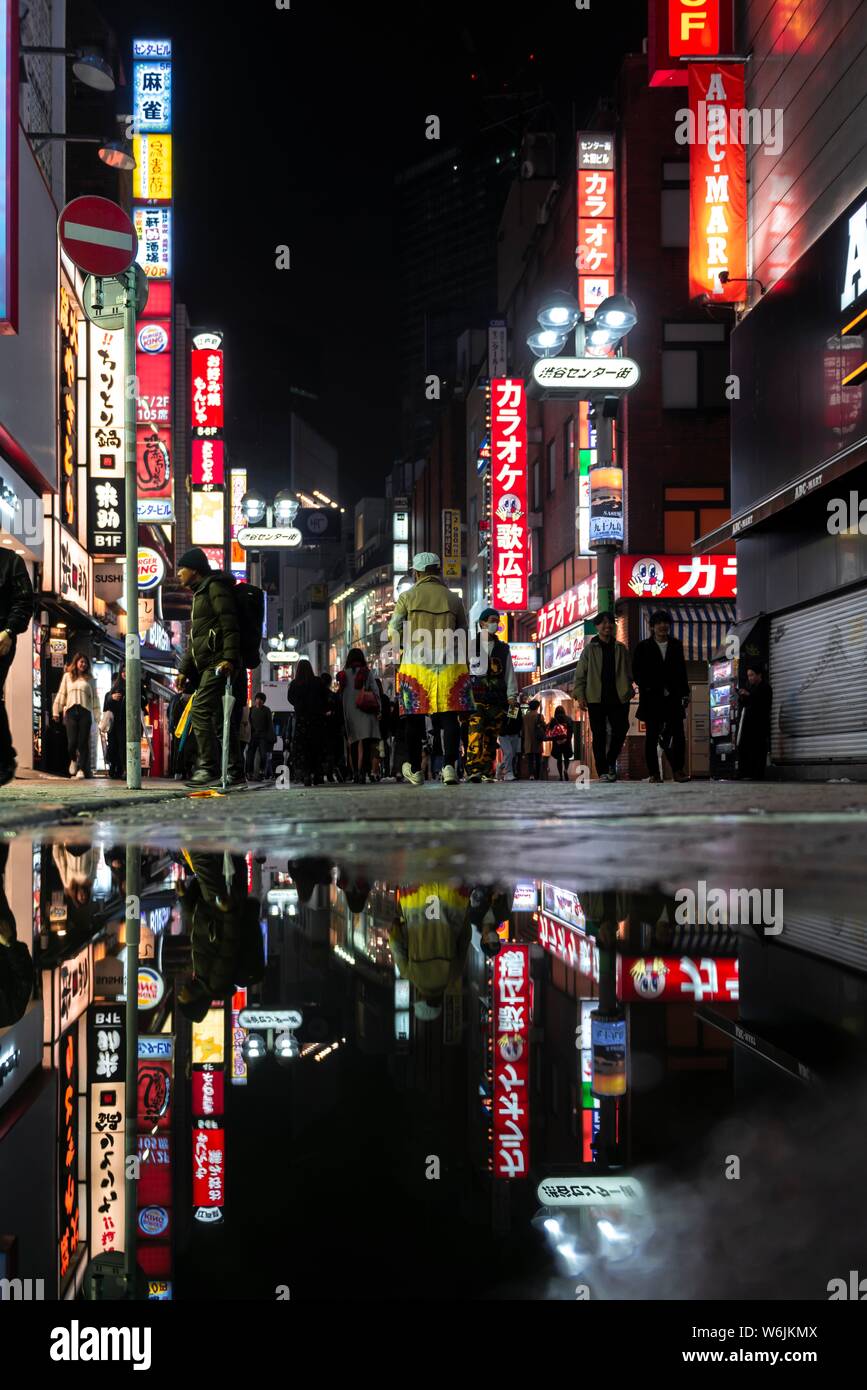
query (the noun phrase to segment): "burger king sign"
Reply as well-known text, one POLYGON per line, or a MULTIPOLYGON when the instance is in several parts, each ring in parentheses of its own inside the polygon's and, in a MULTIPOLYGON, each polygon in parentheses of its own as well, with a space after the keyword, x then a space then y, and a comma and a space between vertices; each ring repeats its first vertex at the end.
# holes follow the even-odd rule
POLYGON ((147 592, 155 589, 162 583, 165 573, 165 565, 158 552, 150 548, 143 547, 138 549, 138 587, 140 592, 147 592))

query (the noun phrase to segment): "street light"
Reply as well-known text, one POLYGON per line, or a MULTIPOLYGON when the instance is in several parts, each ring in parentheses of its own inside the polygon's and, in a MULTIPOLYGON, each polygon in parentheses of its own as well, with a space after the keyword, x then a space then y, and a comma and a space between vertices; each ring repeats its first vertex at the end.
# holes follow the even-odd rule
POLYGON ((557 331, 553 329, 543 329, 528 336, 527 344, 537 358, 546 358, 557 355, 565 344, 567 339, 566 333, 557 331))
POLYGON ((72 68, 75 77, 85 85, 95 90, 106 92, 114 91, 116 84, 111 66, 96 48, 67 49, 60 47, 21 45, 20 49, 21 55, 40 55, 65 56, 73 59, 72 68))
POLYGON ((127 171, 135 170, 136 162, 131 147, 128 142, 118 140, 102 141, 98 151, 99 158, 107 165, 112 168, 127 171))
POLYGON ((549 329, 565 335, 574 330, 581 317, 581 313, 576 296, 562 290, 555 290, 543 303, 537 314, 537 320, 543 329, 549 329))
POLYGON ((300 504, 294 495, 289 490, 285 489, 276 494, 273 505, 275 520, 279 526, 292 526, 298 513, 300 504))
POLYGON ((632 300, 626 295, 618 293, 608 298, 597 308, 594 321, 599 326, 613 331, 617 339, 625 335, 636 325, 638 318, 636 307, 632 300))
POLYGON ((266 500, 263 495, 254 489, 250 489, 241 497, 240 508, 245 521, 252 526, 258 525, 265 519, 267 507, 266 500))

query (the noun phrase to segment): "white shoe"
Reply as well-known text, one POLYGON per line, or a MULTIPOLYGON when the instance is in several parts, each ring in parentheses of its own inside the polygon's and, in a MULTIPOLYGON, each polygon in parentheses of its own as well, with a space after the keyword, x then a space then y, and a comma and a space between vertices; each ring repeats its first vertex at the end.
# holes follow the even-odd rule
POLYGON ((81 779, 85 779, 86 775, 83 770, 79 769, 74 775, 75 780, 81 779))
POLYGON ((454 785, 458 784, 458 778, 456 770, 453 765, 445 765, 442 770, 442 781, 444 785, 454 785))
POLYGON ((72 760, 69 765, 69 773, 70 777, 74 777, 76 775, 77 767, 78 767, 77 760, 72 760))
POLYGON ((415 786, 423 785, 424 781, 424 777, 422 771, 413 772, 409 762, 405 762, 402 766, 402 774, 405 782, 415 786))
POLYGON ((496 781, 496 778, 491 776, 482 775, 481 779, 483 783, 492 783, 496 781))

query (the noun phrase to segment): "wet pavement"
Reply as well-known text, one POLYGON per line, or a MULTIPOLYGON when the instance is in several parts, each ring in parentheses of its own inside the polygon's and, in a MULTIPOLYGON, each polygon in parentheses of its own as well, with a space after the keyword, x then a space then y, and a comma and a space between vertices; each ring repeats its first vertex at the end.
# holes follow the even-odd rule
POLYGON ((273 788, 194 798, 173 783, 134 796, 95 783, 58 790, 15 783, 0 807, 0 1277, 44 1282, 45 1298, 109 1299, 125 1269, 137 1299, 321 1299, 354 1252, 364 1251, 364 1281, 352 1297, 566 1300, 829 1300, 829 1284, 865 1264, 864 1136, 867 1117, 867 899, 864 892, 867 788, 856 785, 559 785, 273 788), (138 975, 138 999, 126 1004, 128 972, 138 975))

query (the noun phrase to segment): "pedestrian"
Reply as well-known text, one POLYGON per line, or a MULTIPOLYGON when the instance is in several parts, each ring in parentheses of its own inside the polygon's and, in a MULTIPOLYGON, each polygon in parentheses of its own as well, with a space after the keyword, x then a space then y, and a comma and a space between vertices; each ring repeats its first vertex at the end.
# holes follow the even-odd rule
POLYGON ((746 664, 746 681, 739 690, 739 711, 737 735, 737 760, 739 777, 751 780, 762 780, 765 774, 770 746, 771 724, 772 690, 767 681, 764 666, 757 660, 753 659, 746 664))
POLYGON ((338 674, 338 688, 340 693, 343 719, 349 750, 349 767, 352 781, 363 785, 371 771, 373 748, 380 738, 380 703, 376 680, 369 668, 364 653, 357 647, 348 653, 344 670, 338 674))
POLYGON ((545 739, 545 723, 540 711, 540 701, 535 698, 530 700, 523 717, 523 728, 522 733, 523 751, 528 760, 528 780, 541 780, 542 764, 542 745, 545 739))
POLYGON ((90 759, 91 730, 98 711, 98 696, 91 672, 90 660, 85 654, 78 654, 68 663, 53 703, 53 714, 55 719, 64 723, 70 760, 69 777, 75 779, 91 778, 90 759))
POLYGON ((0 546, 0 787, 14 779, 16 768, 16 753, 12 743, 4 695, 6 678, 15 656, 18 635, 26 631, 33 616, 34 606, 33 587, 24 562, 18 554, 0 546))
POLYGON ((220 781, 223 728, 223 700, 227 681, 231 682, 236 714, 229 727, 228 785, 246 785, 239 734, 240 713, 246 700, 246 672, 241 659, 241 638, 234 577, 222 571, 212 569, 202 548, 194 547, 182 554, 178 563, 178 577, 193 593, 190 626, 190 643, 179 669, 180 687, 196 691, 191 713, 191 727, 196 739, 196 764, 189 784, 197 788, 213 785, 220 781))
POLYGON ((249 713, 250 735, 246 757, 246 775, 248 780, 263 781, 268 773, 268 765, 275 739, 272 711, 267 706, 266 694, 260 691, 256 695, 249 713), (256 762, 257 754, 260 760, 258 778, 256 774, 256 762))
POLYGON ((559 780, 568 781, 568 769, 572 754, 573 722, 567 715, 561 704, 555 708, 553 717, 548 726, 546 732, 552 744, 552 753, 556 762, 559 780))
MULTIPOLYGON (((109 778, 117 780, 126 778, 126 672, 125 667, 120 667, 103 702, 103 715, 112 715, 106 733, 107 766, 109 778)), ((141 693, 142 712, 146 713, 147 699, 146 691, 143 686, 141 693)))
POLYGON ((521 750, 522 718, 518 708, 508 710, 503 730, 498 739, 503 756, 502 765, 503 781, 510 782, 515 781, 519 773, 521 750))
POLYGON ((629 705, 633 692, 631 667, 627 648, 615 638, 615 618, 612 612, 602 612, 594 619, 597 632, 585 645, 578 662, 573 689, 573 697, 581 709, 589 712, 594 758, 599 779, 612 783, 617 781, 616 762, 626 737, 629 721, 629 705))
POLYGON ((671 618, 667 611, 660 609, 650 615, 651 636, 636 645, 632 665, 633 677, 639 688, 638 719, 646 724, 645 759, 650 782, 658 783, 663 780, 659 752, 661 746, 670 764, 675 782, 681 783, 690 780, 684 769, 686 749, 684 730, 684 716, 691 697, 683 644, 670 633, 671 618))
POLYGON ((441 1016, 445 993, 456 985, 462 975, 472 934, 468 911, 469 889, 445 883, 429 882, 398 891, 395 917, 389 936, 389 944, 398 976, 411 982, 416 994, 414 1012, 419 1022, 432 1022, 441 1016))
POLYGON ((326 737, 326 718, 328 707, 328 694, 322 682, 314 673, 310 661, 304 658, 298 662, 294 677, 289 686, 288 697, 294 711, 294 729, 292 741, 292 772, 309 787, 322 782, 322 766, 326 737))
POLYGON ((466 765, 468 782, 494 782, 498 738, 503 731, 510 711, 514 711, 517 699, 517 683, 509 646, 497 636, 500 616, 497 610, 489 607, 483 610, 478 620, 482 646, 477 670, 472 677, 472 691, 475 708, 470 715, 466 765))
POLYGON ((440 557, 431 552, 420 552, 413 557, 414 586, 400 595, 388 626, 389 638, 402 649, 397 681, 397 696, 406 717, 406 737, 408 760, 401 765, 405 782, 422 786, 421 758, 426 716, 430 716, 442 737, 443 757, 442 780, 445 785, 458 784, 457 764, 460 744, 459 712, 473 709, 467 658, 468 622, 462 598, 451 590, 442 578, 440 557))

